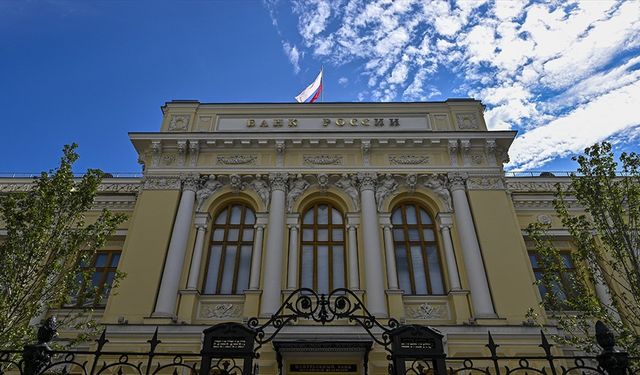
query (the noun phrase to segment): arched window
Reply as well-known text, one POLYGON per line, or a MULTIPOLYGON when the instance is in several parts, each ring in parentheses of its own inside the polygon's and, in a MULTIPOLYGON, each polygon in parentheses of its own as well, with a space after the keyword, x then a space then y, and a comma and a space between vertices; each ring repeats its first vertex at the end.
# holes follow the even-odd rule
POLYGON ((345 227, 342 212, 329 203, 316 203, 304 213, 302 222, 300 282, 302 287, 310 288, 320 293, 327 293, 331 290, 345 286, 345 227))
POLYGON ((204 294, 239 294, 248 288, 254 235, 255 213, 251 208, 241 203, 235 203, 226 207, 217 214, 214 221, 205 277, 204 294))
POLYGON ((437 241, 435 233, 436 229, 432 219, 425 209, 413 203, 408 202, 399 204, 392 213, 393 236, 396 260, 398 279, 400 287, 406 294, 423 295, 444 294, 444 287, 437 241))

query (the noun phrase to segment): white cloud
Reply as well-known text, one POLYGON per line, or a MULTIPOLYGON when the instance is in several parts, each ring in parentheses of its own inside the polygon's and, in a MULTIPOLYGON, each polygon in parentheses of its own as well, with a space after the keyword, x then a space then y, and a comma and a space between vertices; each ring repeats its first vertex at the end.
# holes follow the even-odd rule
POLYGON ((338 81, 339 84, 343 86, 347 86, 348 82, 349 84, 349 79, 346 77, 340 77, 338 81))
POLYGON ((283 45, 283 49, 294 69, 294 73, 296 74, 300 71, 299 62, 301 55, 296 46, 295 45, 291 46, 288 42, 284 42, 283 45))
POLYGON ((640 122, 640 118, 624 95, 635 94, 640 77, 640 8, 638 1, 607 0, 592 1, 562 0, 547 2, 531 2, 527 0, 491 1, 401 0, 294 0, 294 11, 298 18, 298 31, 302 48, 296 61, 307 51, 336 65, 355 62, 361 69, 358 73, 365 77, 366 86, 358 95, 359 101, 425 100, 442 95, 443 88, 435 86, 440 74, 454 74, 444 81, 456 81, 456 86, 448 87, 449 94, 474 96, 487 104, 485 118, 490 129, 517 129, 520 135, 514 143, 510 166, 520 168, 538 167, 555 157, 580 150, 589 143, 629 131, 640 122), (589 124, 576 127, 575 120, 584 124, 588 117, 599 119, 611 117, 612 124, 605 122, 596 130, 589 124), (605 103, 623 108, 605 116, 605 103))
POLYGON ((640 108, 640 80, 636 82, 603 95, 569 113, 531 131, 516 139, 512 145, 509 153, 512 160, 511 167, 524 170, 535 168, 556 157, 578 152, 590 145, 608 138, 626 129, 640 125, 637 109, 640 108))

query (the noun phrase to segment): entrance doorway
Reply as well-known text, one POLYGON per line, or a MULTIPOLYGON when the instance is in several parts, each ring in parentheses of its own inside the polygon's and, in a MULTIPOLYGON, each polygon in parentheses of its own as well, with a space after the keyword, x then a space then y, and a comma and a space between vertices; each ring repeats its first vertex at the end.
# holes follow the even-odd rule
POLYGON ((285 375, 368 375, 368 355, 372 348, 373 341, 341 341, 327 342, 298 340, 300 341, 274 341, 273 345, 275 350, 280 374, 285 375))

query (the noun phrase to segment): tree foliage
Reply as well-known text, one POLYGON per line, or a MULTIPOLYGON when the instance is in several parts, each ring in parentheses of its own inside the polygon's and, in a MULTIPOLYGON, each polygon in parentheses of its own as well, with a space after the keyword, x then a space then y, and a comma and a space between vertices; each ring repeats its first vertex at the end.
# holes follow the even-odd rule
POLYGON ((570 254, 576 270, 575 274, 568 274, 562 263, 564 259, 547 232, 549 225, 535 224, 529 226, 529 234, 535 243, 544 275, 538 282, 546 289, 542 304, 564 333, 558 336, 557 340, 590 352, 596 351, 592 325, 599 319, 613 329, 618 337, 618 344, 633 355, 640 356, 640 231, 640 157, 635 153, 622 153, 618 163, 615 159, 610 144, 605 142, 586 148, 584 154, 573 158, 579 165, 576 173, 572 173, 570 187, 563 190, 558 184, 554 207, 563 227, 569 231, 575 250, 570 254))
POLYGON ((0 196, 0 222, 7 231, 6 237, 0 241, 0 349, 19 348, 34 338, 30 321, 39 316, 50 307, 59 307, 69 303, 71 296, 82 294, 88 296, 96 291, 80 287, 79 277, 87 279, 89 271, 81 265, 90 259, 98 249, 104 246, 119 224, 124 221, 125 216, 103 210, 95 220, 85 220, 85 214, 91 207, 104 174, 101 170, 91 169, 80 179, 75 179, 72 170, 73 163, 79 158, 75 151, 77 144, 64 146, 63 154, 58 169, 43 173, 34 180, 32 189, 26 192, 17 192, 0 196))

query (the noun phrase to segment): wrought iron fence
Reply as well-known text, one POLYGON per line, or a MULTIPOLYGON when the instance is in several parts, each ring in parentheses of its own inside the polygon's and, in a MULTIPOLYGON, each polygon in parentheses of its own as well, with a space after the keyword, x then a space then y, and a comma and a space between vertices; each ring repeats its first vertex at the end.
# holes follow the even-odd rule
MULTIPOLYGON (((69 375, 197 375, 256 375, 259 369, 257 364, 253 364, 252 359, 259 357, 257 351, 264 342, 248 346, 235 329, 240 325, 232 323, 223 323, 205 330, 205 343, 201 352, 166 352, 157 350, 160 343, 157 327, 151 339, 141 346, 139 352, 107 350, 108 341, 105 329, 97 340, 94 350, 52 350, 49 345, 55 334, 55 321, 49 320, 39 329, 37 342, 26 346, 21 350, 10 350, 0 351, 0 375, 42 375, 46 374, 69 375), (224 340, 207 341, 207 332, 224 331, 228 326, 231 330, 224 340), (210 351, 218 345, 223 345, 223 351, 210 351), (234 347, 235 340, 240 344, 234 347)), ((440 354, 428 349, 440 346, 442 342, 422 341, 411 336, 411 330, 427 328, 420 326, 399 326, 397 336, 394 332, 391 337, 398 337, 398 345, 392 342, 389 358, 389 373, 393 375, 529 375, 640 375, 640 358, 630 358, 628 354, 615 349, 615 340, 611 331, 599 322, 596 326, 596 338, 603 351, 598 356, 554 356, 551 344, 542 331, 540 342, 541 353, 537 356, 503 356, 498 354, 498 346, 489 332, 486 347, 491 355, 472 357, 448 357, 444 352, 440 354), (403 351, 401 346, 407 344, 411 350, 403 351)), ((247 325, 243 328, 251 336, 256 337, 257 331, 247 325)), ((304 305, 305 315, 309 312, 304 305)))

